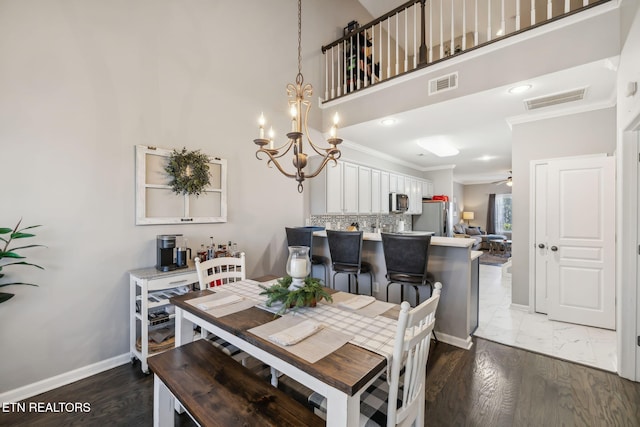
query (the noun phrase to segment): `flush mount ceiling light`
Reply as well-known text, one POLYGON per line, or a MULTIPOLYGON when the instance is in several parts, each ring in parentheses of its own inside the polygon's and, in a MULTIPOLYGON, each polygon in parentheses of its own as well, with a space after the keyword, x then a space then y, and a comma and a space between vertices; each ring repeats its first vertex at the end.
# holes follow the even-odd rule
POLYGON ((522 84, 524 85, 519 85, 511 88, 507 91, 510 93, 515 94, 523 93, 532 88, 532 85, 530 84, 522 84))
POLYGON ((380 124, 384 126, 390 126, 394 125, 397 121, 396 119, 392 118, 385 118, 380 121, 380 124))
POLYGON ((311 105, 310 100, 313 90, 311 84, 305 84, 301 67, 302 62, 301 35, 301 0, 298 0, 298 72, 294 83, 288 83, 287 88, 289 110, 292 118, 291 131, 286 134, 288 141, 281 146, 274 148, 273 131, 269 131, 269 138, 265 138, 265 119, 263 114, 259 119, 259 137, 253 141, 259 147, 255 156, 260 160, 259 154, 264 152, 268 157, 267 166, 273 164, 283 175, 295 179, 298 183, 298 192, 303 193, 303 181, 307 178, 312 178, 318 175, 331 160, 335 165, 342 154, 337 147, 343 140, 336 137, 338 120, 338 113, 334 117, 334 123, 330 132, 330 136, 328 140, 329 148, 323 148, 313 143, 309 136, 308 123, 308 115, 311 105), (315 171, 307 173, 303 170, 307 165, 307 155, 303 149, 303 142, 304 132, 310 148, 322 158, 322 162, 315 171), (294 172, 288 172, 281 166, 277 159, 287 154, 292 149, 294 172))
POLYGON ((420 140, 417 143, 420 147, 430 152, 439 157, 445 157, 454 156, 459 154, 459 150, 452 145, 444 136, 436 136, 420 140))

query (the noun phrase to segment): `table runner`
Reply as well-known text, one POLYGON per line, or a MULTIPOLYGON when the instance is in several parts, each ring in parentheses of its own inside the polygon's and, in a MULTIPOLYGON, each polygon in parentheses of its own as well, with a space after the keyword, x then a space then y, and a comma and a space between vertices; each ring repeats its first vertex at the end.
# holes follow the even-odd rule
MULTIPOLYGON (((325 324, 330 328, 352 337, 350 343, 372 351, 385 357, 389 362, 393 351, 397 322, 397 320, 378 315, 371 317, 358 313, 360 310, 353 311, 340 308, 335 304, 331 304, 323 301, 314 308, 305 307, 290 311, 287 315, 296 316, 301 316, 306 319, 311 319, 325 324)), ((222 291, 237 293, 248 299, 254 300, 256 306, 266 301, 266 295, 259 295, 263 290, 259 285, 270 287, 276 280, 263 283, 251 280, 243 280, 216 287, 215 292, 222 291)), ((393 307, 393 304, 378 301, 382 303, 393 307)), ((366 310, 369 306, 362 309, 366 310)))

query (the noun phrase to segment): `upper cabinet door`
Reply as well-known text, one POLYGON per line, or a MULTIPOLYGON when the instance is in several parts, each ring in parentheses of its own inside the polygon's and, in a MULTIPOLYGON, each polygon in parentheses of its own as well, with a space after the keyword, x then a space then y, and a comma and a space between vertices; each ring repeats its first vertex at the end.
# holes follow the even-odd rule
POLYGON ((389 192, 397 192, 398 190, 398 176, 394 174, 389 174, 389 192))
POLYGON ((381 202, 380 183, 380 179, 381 171, 373 169, 371 171, 371 213, 379 213, 381 209, 380 202, 381 202))
POLYGON ((335 166, 331 165, 325 166, 326 174, 326 213, 341 214, 343 210, 343 162, 338 162, 335 166))
POLYGON ((358 165, 343 162, 343 213, 351 213, 358 214, 358 165))
POLYGON ((389 213, 389 204, 390 182, 390 174, 387 172, 380 172, 380 210, 377 212, 384 213, 389 213))

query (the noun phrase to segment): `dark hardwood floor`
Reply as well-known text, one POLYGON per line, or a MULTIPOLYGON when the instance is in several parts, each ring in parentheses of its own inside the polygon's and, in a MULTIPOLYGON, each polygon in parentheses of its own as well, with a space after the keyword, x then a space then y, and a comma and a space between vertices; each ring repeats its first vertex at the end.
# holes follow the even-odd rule
MULTIPOLYGON (((432 346, 427 375, 426 406, 426 426, 640 426, 640 384, 623 379, 614 374, 491 342, 474 337, 475 344, 471 350, 467 351, 441 343, 432 346)), ((133 366, 128 364, 31 398, 26 402, 89 402, 91 411, 84 413, 0 413, 0 426, 152 426, 153 390, 153 376, 142 374, 137 363, 133 366)), ((187 415, 176 415, 176 426, 190 426, 194 425, 187 415)))

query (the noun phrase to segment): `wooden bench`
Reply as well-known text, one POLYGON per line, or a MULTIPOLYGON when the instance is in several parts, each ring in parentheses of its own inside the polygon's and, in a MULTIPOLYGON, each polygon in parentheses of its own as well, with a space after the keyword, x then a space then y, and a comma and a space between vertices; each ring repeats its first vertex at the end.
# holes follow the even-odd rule
POLYGON ((215 426, 324 426, 325 422, 306 407, 252 372, 203 339, 148 358, 148 364, 154 375, 154 426, 174 425, 174 397, 180 402, 196 422, 204 427, 215 426))

